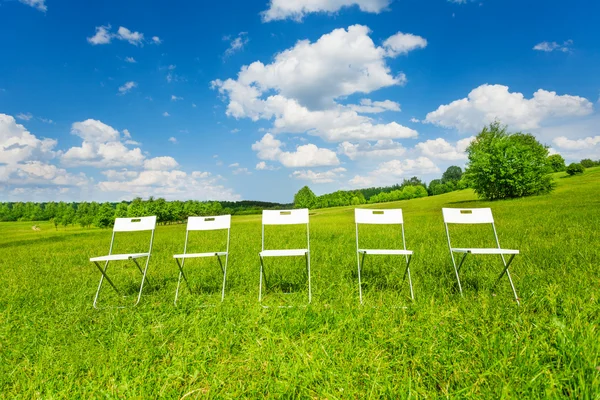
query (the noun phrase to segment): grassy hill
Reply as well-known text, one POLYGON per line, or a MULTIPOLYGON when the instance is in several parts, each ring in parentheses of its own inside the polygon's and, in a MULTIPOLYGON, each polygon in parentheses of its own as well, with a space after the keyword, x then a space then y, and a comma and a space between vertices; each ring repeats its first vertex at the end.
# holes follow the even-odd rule
MULTIPOLYGON (((305 307, 307 291, 303 260, 267 260, 270 287, 264 303, 273 307, 264 309, 258 305, 258 252, 260 248, 260 216, 242 216, 233 218, 226 302, 219 304, 221 272, 214 260, 191 261, 187 265, 194 295, 184 287, 177 307, 172 306, 178 270, 171 256, 182 251, 185 229, 182 225, 158 227, 149 272, 150 283, 138 308, 96 311, 91 307, 100 274, 88 258, 107 253, 110 237, 109 230, 72 228, 55 230, 49 223, 40 223, 41 232, 31 230, 32 223, 0 223, 0 397, 183 397, 253 398, 266 396, 331 398, 404 397, 542 398, 553 397, 598 398, 600 383, 600 167, 573 178, 557 174, 557 191, 548 195, 515 200, 491 202, 478 201, 471 190, 414 200, 376 205, 371 208, 404 208, 407 247, 416 253, 411 267, 416 301, 411 303, 407 283, 402 281, 402 260, 384 257, 367 259, 363 274, 365 305, 359 306, 353 214, 353 207, 316 210, 310 215, 313 303, 305 307), (461 270, 464 297, 458 290, 448 251, 441 211, 442 207, 492 207, 502 246, 522 250, 511 268, 521 306, 516 305, 506 278, 493 287, 502 265, 496 257, 472 257, 461 270)), ((116 264, 108 270, 131 297, 117 298, 106 285, 100 299, 104 306, 132 302, 139 273, 132 264, 116 264)), ((492 245, 493 238, 490 226, 452 230, 454 245, 492 245)), ((360 238, 382 247, 392 247, 399 238, 397 229, 366 226, 360 238)), ((301 231, 291 227, 268 237, 267 247, 282 244, 291 248, 303 245, 301 231)), ((194 236, 190 251, 215 250, 220 238, 194 236)), ((145 237, 137 234, 132 243, 117 239, 116 252, 143 250, 145 237)))

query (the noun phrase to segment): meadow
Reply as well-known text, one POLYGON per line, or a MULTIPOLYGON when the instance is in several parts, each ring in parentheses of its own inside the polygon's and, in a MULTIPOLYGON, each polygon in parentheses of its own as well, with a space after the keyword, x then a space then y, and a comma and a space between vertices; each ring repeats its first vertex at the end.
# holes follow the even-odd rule
MULTIPOLYGON (((136 308, 95 310, 92 305, 100 274, 88 258, 107 254, 111 233, 109 229, 56 228, 48 222, 37 223, 42 230, 33 232, 31 222, 0 223, 0 398, 256 398, 263 397, 344 399, 353 398, 563 398, 600 399, 600 168, 591 168, 580 176, 555 175, 557 188, 552 194, 515 200, 489 202, 479 201, 470 189, 432 197, 368 206, 372 208, 403 208, 407 247, 415 252, 411 268, 416 300, 411 302, 407 281, 402 282, 403 258, 368 257, 363 274, 365 305, 359 305, 353 214, 353 207, 314 210, 310 222, 313 300, 309 306, 303 259, 272 259, 265 262, 270 284, 263 307, 258 302, 259 259, 261 223, 258 215, 233 217, 227 287, 224 303, 220 302, 221 273, 215 259, 190 260, 186 264, 193 294, 184 285, 177 306, 173 305, 178 269, 171 255, 182 252, 186 225, 158 226, 148 274, 150 282, 136 308), (510 267, 521 305, 517 306, 506 278, 492 287, 502 269, 499 257, 472 256, 461 271, 464 295, 460 296, 450 258, 441 213, 441 207, 488 207, 492 207, 502 247, 522 250, 510 267)), ((99 302, 103 306, 133 303, 140 274, 133 264, 125 262, 111 266, 109 272, 129 296, 123 300, 105 285, 99 302)), ((490 226, 452 230, 454 246, 494 244, 490 226)), ((303 245, 303 230, 290 228, 268 231, 268 248, 279 244, 291 248, 303 245)), ((398 239, 397 230, 364 228, 360 239, 390 249, 398 239)), ((117 235, 115 252, 145 251, 147 235, 135 234, 131 243, 117 235)), ((190 251, 213 250, 224 240, 224 236, 192 236, 190 251)))

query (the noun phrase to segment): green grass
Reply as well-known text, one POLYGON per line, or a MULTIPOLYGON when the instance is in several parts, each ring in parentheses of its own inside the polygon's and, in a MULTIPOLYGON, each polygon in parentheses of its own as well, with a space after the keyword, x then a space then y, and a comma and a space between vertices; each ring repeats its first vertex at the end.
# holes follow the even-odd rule
MULTIPOLYGON (((68 228, 56 230, 48 223, 40 223, 41 232, 31 230, 32 223, 0 223, 0 396, 7 398, 157 398, 203 397, 218 398, 260 397, 369 398, 443 397, 460 398, 600 398, 600 167, 579 176, 567 179, 557 174, 558 189, 550 195, 494 203, 478 201, 470 190, 422 199, 383 204, 378 207, 404 208, 407 246, 416 252, 411 268, 417 302, 411 303, 400 260, 389 258, 368 258, 364 272, 365 306, 358 304, 353 212, 351 207, 317 210, 310 216, 314 303, 305 307, 307 291, 302 261, 268 260, 271 284, 265 303, 297 305, 291 308, 263 308, 258 305, 258 255, 260 248, 260 215, 233 218, 228 285, 224 304, 219 303, 221 274, 214 260, 192 261, 187 266, 195 292, 192 296, 184 286, 177 308, 173 306, 177 269, 171 255, 182 251, 185 225, 159 226, 148 274, 153 285, 147 287, 137 308, 96 310, 91 305, 100 274, 87 258, 107 253, 110 230, 68 228), (492 289, 502 264, 495 257, 474 257, 462 267, 463 297, 459 295, 448 252, 441 212, 442 206, 492 207, 502 247, 520 249, 522 254, 515 259, 511 271, 522 305, 517 307, 506 279, 492 289), (282 294, 293 288, 297 294, 282 294)), ((127 299, 117 298, 106 285, 101 296, 101 306, 133 302, 139 274, 133 265, 116 263, 109 271, 130 295, 127 299)), ((469 236, 474 243, 492 238, 490 230, 457 229, 455 245, 469 236)), ((391 247, 393 231, 388 229, 381 235, 364 230, 364 238, 391 247)), ((117 251, 139 250, 145 238, 139 235, 129 247, 121 240, 117 251)), ((294 248, 290 230, 270 238, 294 248)), ((195 237, 192 245, 199 246, 201 237, 195 237)))

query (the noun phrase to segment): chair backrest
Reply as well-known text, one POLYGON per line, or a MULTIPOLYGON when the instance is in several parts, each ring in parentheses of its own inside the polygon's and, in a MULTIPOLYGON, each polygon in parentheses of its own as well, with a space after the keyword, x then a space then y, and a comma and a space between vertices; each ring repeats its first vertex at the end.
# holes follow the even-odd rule
POLYGON ((294 210, 263 210, 262 219, 262 225, 281 225, 304 224, 309 224, 309 209, 296 209, 294 210))
POLYGON ((309 224, 309 209, 296 209, 294 210, 263 210, 262 219, 262 250, 265 250, 264 246, 265 242, 265 225, 295 225, 306 224, 307 247, 310 251, 309 224))
POLYGON ((453 208, 444 208, 442 209, 444 221, 447 225, 448 223, 459 224, 473 224, 494 223, 491 208, 475 208, 471 209, 453 208))
POLYGON ((355 211, 355 223, 360 224, 403 224, 403 214, 401 209, 374 210, 370 209, 360 209, 356 208, 355 211))
POLYGON ((154 230, 156 225, 156 216, 150 216, 146 217, 119 218, 116 218, 113 230, 115 232, 126 232, 141 231, 154 230))
POLYGON ((381 225, 385 224, 388 225, 395 224, 400 225, 402 236, 402 246, 405 251, 406 249, 406 245, 404 229, 403 214, 402 209, 387 209, 383 210, 361 209, 356 208, 355 211, 356 237, 356 247, 358 252, 359 246, 359 231, 358 224, 374 224, 381 225))
POLYGON ((213 230, 230 229, 231 221, 231 215, 223 215, 219 216, 193 217, 188 217, 187 227, 187 231, 202 231, 213 230))

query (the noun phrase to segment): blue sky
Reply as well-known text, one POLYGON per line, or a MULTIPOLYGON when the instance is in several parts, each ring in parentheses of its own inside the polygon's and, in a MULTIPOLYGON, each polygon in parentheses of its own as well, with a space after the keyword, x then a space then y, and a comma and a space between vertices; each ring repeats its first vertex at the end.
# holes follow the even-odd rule
POLYGON ((153 195, 174 199, 248 199, 289 202, 298 189, 307 184, 318 194, 344 189, 393 184, 415 175, 428 181, 440 176, 449 165, 465 166, 464 148, 483 125, 498 119, 515 131, 529 131, 569 161, 600 157, 600 73, 599 27, 600 3, 594 1, 432 0, 277 0, 202 2, 21 0, 0 0, 0 43, 4 53, 0 68, 0 194, 2 200, 82 200, 113 201, 153 195))

